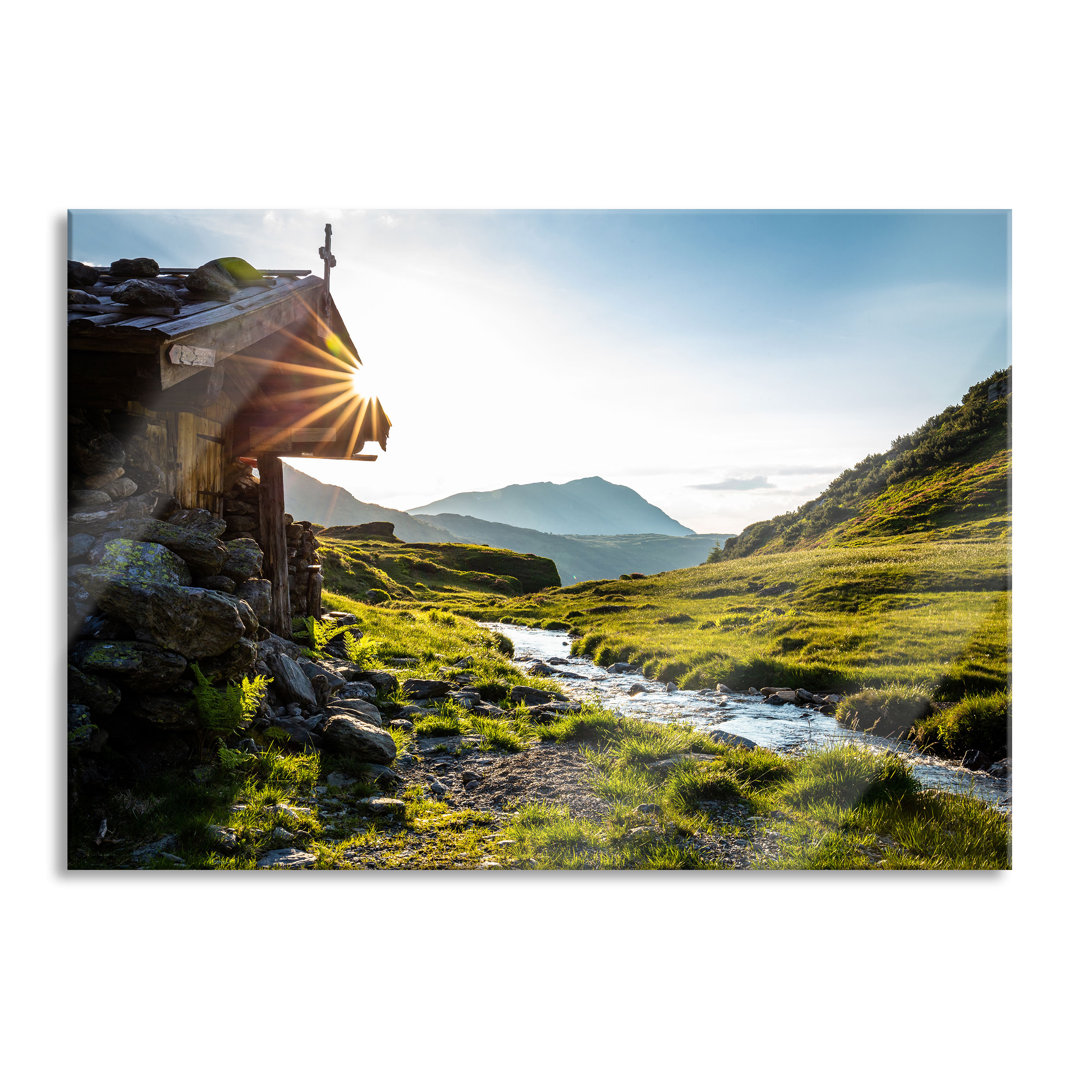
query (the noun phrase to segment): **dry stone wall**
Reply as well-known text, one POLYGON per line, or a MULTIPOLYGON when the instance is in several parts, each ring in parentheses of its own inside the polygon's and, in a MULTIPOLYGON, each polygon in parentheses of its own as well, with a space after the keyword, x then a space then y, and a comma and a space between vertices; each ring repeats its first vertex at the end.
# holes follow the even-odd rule
MULTIPOLYGON (((322 616, 321 596, 323 579, 317 553, 319 545, 310 521, 294 521, 291 515, 285 513, 286 539, 291 613, 294 618, 313 617, 318 618, 322 616)), ((259 482, 250 463, 239 459, 230 466, 225 482, 224 515, 227 526, 225 539, 249 538, 261 543, 263 539, 260 533, 258 500, 259 482)))
POLYGON ((227 537, 228 522, 204 509, 182 508, 165 489, 166 479, 151 450, 143 418, 120 411, 73 414, 69 426, 68 602, 69 631, 69 726, 73 745, 100 743, 110 728, 184 729, 197 727, 191 662, 213 681, 236 680, 255 669, 262 630, 259 622, 269 614, 270 582, 262 577, 263 552, 253 536, 227 537))

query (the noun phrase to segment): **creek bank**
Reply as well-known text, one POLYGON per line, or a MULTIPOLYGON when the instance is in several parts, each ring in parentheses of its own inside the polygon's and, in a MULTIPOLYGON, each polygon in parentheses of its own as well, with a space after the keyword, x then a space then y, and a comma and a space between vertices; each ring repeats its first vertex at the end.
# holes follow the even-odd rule
POLYGON ((925 787, 957 793, 969 793, 1003 810, 1011 806, 1011 763, 1008 758, 995 763, 992 771, 977 771, 923 752, 896 737, 843 727, 834 717, 840 694, 819 694, 800 688, 776 687, 750 688, 742 694, 721 683, 714 689, 690 691, 646 678, 639 666, 620 662, 602 668, 585 657, 571 655, 571 642, 566 633, 502 622, 481 624, 508 637, 515 646, 515 663, 526 669, 538 661, 551 669, 551 678, 560 681, 563 692, 573 700, 597 699, 605 707, 630 716, 662 722, 686 721, 718 741, 750 748, 756 745, 794 756, 849 740, 879 751, 899 753, 925 787), (584 680, 566 680, 567 671, 584 676, 584 680))

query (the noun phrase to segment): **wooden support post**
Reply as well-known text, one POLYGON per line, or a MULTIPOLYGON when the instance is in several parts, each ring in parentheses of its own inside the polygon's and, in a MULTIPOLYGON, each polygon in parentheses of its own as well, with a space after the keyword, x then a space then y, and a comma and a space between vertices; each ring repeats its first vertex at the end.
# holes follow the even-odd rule
POLYGON ((281 458, 274 454, 260 454, 257 459, 260 480, 259 487, 259 521, 264 557, 264 575, 270 580, 272 588, 269 622, 269 630, 281 637, 291 640, 291 613, 284 513, 284 484, 281 458))

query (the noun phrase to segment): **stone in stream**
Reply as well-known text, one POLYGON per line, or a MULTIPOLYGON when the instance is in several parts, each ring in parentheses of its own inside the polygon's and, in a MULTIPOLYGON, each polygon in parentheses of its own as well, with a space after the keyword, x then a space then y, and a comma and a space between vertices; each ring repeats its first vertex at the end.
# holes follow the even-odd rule
POLYGON ((605 669, 609 674, 640 674, 640 669, 633 664, 622 662, 618 662, 612 664, 605 669))
POLYGON ((767 695, 764 703, 768 705, 803 704, 796 691, 789 690, 783 690, 767 695))
POLYGON ((754 749, 759 745, 748 738, 724 731, 715 729, 706 732, 713 740, 724 744, 747 749, 754 749))
POLYGON ((665 689, 669 694, 678 690, 678 686, 675 682, 669 681, 665 686, 665 689))
POLYGON ((635 683, 629 688, 628 693, 631 696, 636 696, 640 694, 648 692, 648 687, 640 683, 635 683))

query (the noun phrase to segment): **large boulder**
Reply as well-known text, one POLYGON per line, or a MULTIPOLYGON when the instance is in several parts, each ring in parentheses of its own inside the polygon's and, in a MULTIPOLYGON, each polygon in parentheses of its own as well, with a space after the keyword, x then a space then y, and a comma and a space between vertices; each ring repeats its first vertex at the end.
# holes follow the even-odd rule
POLYGON ((254 539, 238 538, 226 542, 226 557, 220 571, 239 583, 252 578, 260 578, 263 570, 263 552, 259 544, 254 539))
POLYGON ((380 711, 376 706, 362 698, 349 697, 335 699, 328 705, 332 711, 348 713, 377 726, 386 727, 386 722, 380 711))
POLYGON ((424 700, 444 696, 456 688, 455 684, 439 680, 435 680, 411 678, 405 680, 402 686, 403 692, 409 697, 415 700, 424 700))
POLYGON ((251 672, 257 659, 257 644, 247 637, 242 637, 238 642, 223 654, 199 662, 199 669, 210 682, 215 683, 230 681, 234 682, 251 672))
POLYGON ((190 585, 192 578, 191 572, 184 560, 161 544, 120 538, 107 541, 101 558, 93 572, 93 584, 101 585, 110 580, 132 583, 155 583, 173 585, 190 585))
POLYGON ((260 623, 269 622, 272 593, 272 583, 267 579, 255 577, 240 582, 236 585, 235 594, 237 598, 245 601, 253 610, 260 623))
MULTIPOLYGON (((98 600, 103 611, 132 627, 137 639, 155 643, 164 649, 177 652, 190 659, 218 656, 236 644, 245 633, 245 621, 241 613, 241 602, 228 595, 209 590, 158 583, 141 583, 112 581, 105 585, 98 600)), ((251 620, 255 616, 244 603, 251 620)))
POLYGON ((180 557, 197 577, 207 577, 221 573, 228 554, 226 547, 210 532, 198 527, 179 525, 150 518, 127 521, 124 526, 126 535, 162 545, 180 557))
POLYGON ((317 709, 317 700, 310 680, 295 660, 280 652, 268 653, 266 660, 274 676, 274 689, 278 697, 287 702, 295 702, 312 710, 317 709))
POLYGON ((356 757, 360 760, 389 765, 396 756, 396 746, 392 737, 380 728, 347 713, 338 712, 331 715, 323 735, 325 745, 333 750, 356 757))
POLYGON ((68 701, 73 704, 85 705, 96 716, 106 716, 114 712, 121 702, 121 694, 120 689, 106 679, 81 671, 78 667, 68 664, 68 701))
POLYGON ((217 517, 208 510, 201 508, 187 508, 176 511, 168 517, 168 523, 179 527, 197 530, 218 539, 226 531, 227 525, 225 520, 217 517))
POLYGON ((115 679, 120 685, 139 691, 151 691, 174 684, 184 675, 188 665, 184 656, 149 643, 133 641, 95 641, 78 647, 73 658, 83 672, 115 679))

